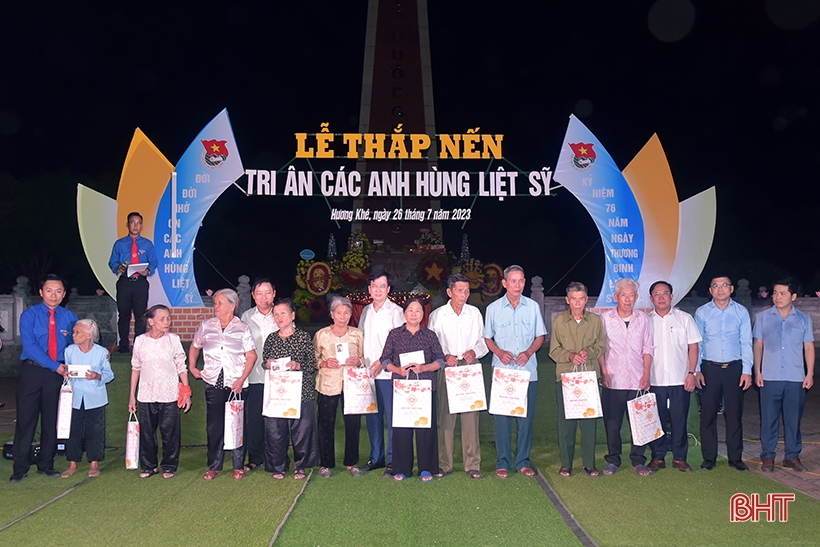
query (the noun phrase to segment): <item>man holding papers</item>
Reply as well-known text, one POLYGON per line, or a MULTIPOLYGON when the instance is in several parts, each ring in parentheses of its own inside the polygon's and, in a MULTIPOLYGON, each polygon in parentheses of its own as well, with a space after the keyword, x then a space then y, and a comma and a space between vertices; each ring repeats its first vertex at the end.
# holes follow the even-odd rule
MULTIPOLYGON (((448 279, 447 295, 451 298, 449 302, 430 313, 429 328, 437 335, 445 356, 446 367, 452 367, 477 363, 489 351, 484 340, 483 320, 480 311, 475 307, 466 303, 470 293, 469 280, 464 274, 453 274, 448 279)), ((438 392, 440 426, 439 431, 439 474, 443 476, 453 470, 453 452, 454 430, 458 414, 450 414, 446 384, 445 369, 439 371, 438 392)), ((479 416, 479 412, 465 412, 460 414, 461 420, 462 445, 464 469, 471 478, 480 478, 479 416)))
POLYGON ((145 320, 143 316, 147 308, 149 289, 147 277, 155 273, 158 263, 152 242, 140 235, 143 224, 143 216, 136 211, 128 214, 128 235, 115 241, 109 262, 110 270, 118 276, 116 297, 118 313, 119 353, 129 353, 129 328, 132 310, 135 318, 135 338, 145 332, 145 320))

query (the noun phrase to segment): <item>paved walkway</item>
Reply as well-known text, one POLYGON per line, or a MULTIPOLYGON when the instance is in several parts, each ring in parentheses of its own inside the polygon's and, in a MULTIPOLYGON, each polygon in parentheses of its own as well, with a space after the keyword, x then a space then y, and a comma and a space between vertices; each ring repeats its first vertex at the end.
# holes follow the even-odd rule
MULTIPOLYGON (((808 391, 806 406, 801 424, 803 449, 799 458, 808 471, 803 473, 796 472, 781 465, 784 457, 783 432, 782 422, 780 429, 780 438, 775 461, 775 469, 773 473, 764 473, 760 470, 761 466, 760 453, 761 449, 760 434, 759 391, 755 388, 750 388, 744 395, 744 417, 743 421, 744 443, 743 458, 752 470, 792 488, 820 500, 820 387, 816 384, 820 376, 815 373, 815 387, 808 391)), ((724 439, 725 441, 724 420, 719 416, 718 425, 719 450, 722 456, 726 457, 724 439)))

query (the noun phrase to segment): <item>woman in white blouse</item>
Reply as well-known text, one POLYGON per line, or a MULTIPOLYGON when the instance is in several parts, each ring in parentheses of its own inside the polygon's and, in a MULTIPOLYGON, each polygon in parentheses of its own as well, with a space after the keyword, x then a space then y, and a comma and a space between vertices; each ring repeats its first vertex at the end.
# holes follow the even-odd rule
MULTIPOLYGON (((222 469, 224 456, 224 433, 225 405, 231 392, 245 396, 248 385, 247 379, 256 361, 257 355, 253 338, 249 326, 234 315, 239 301, 237 293, 231 289, 221 289, 214 294, 214 317, 203 321, 196 332, 189 350, 189 370, 194 377, 205 382, 208 470, 202 478, 212 481, 222 469), (201 370, 196 366, 201 351, 203 355, 204 366, 201 370)), ((232 450, 233 478, 237 480, 245 478, 244 466, 245 450, 244 445, 232 450)))
POLYGON ((135 413, 139 404, 141 478, 148 478, 158 473, 161 467, 163 478, 172 478, 177 470, 180 453, 180 407, 186 412, 191 408, 191 393, 185 363, 185 354, 178 335, 170 332, 171 318, 169 307, 159 304, 151 307, 144 314, 149 331, 135 339, 132 355, 132 370, 128 408, 130 413, 135 413), (158 466, 158 449, 156 432, 159 427, 163 448, 163 462, 158 466), (137 385, 140 391, 136 396, 137 385))

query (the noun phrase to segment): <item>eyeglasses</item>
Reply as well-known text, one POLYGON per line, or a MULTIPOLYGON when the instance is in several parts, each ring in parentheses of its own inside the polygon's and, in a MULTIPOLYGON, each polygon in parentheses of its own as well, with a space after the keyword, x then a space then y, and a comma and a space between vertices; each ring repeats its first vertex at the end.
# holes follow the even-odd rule
POLYGON ((652 295, 654 297, 666 296, 670 296, 671 294, 670 292, 666 291, 662 292, 653 292, 652 295))
POLYGON ((711 285, 711 288, 714 289, 727 288, 731 286, 731 284, 729 283, 719 283, 721 284, 716 283, 711 285))

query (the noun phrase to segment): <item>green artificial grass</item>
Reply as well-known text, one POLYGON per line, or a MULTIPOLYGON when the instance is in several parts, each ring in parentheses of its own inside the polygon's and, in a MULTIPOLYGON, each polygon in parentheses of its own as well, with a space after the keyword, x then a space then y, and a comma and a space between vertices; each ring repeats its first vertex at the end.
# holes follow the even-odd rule
MULTIPOLYGON (((108 385, 107 440, 109 447, 100 478, 85 480, 88 464, 83 462, 72 479, 50 479, 32 472, 21 484, 11 485, 6 482, 12 471, 11 461, 0 459, 0 527, 65 493, 60 498, 0 532, 0 545, 171 545, 217 543, 267 546, 305 482, 288 477, 278 482, 259 469, 240 481, 231 480, 229 456, 225 470, 211 483, 201 479, 206 467, 203 383, 193 380, 194 406, 182 419, 183 448, 179 471, 174 479, 138 479, 138 471, 126 471, 123 458, 130 370, 128 356, 113 355, 112 364, 116 379, 108 385)), ((280 533, 276 545, 579 545, 536 481, 513 472, 507 481, 492 477, 495 461, 493 416, 482 411, 480 421, 483 480, 473 480, 464 475, 457 429, 454 474, 425 485, 416 476, 401 484, 384 477, 379 470, 354 479, 339 464, 329 480, 314 474, 280 533)), ((540 366, 532 462, 547 478, 570 511, 599 545, 744 545, 815 545, 820 502, 799 493, 790 506, 788 523, 729 523, 729 497, 735 493, 791 492, 787 488, 756 473, 740 473, 728 467, 722 458, 715 471, 684 474, 670 468, 641 479, 628 466, 628 444, 623 445, 626 464, 614 477, 589 478, 581 473, 580 446, 571 479, 559 478, 553 363, 543 356, 540 366)), ((599 470, 604 466, 605 436, 599 419, 597 457, 599 470)), ((340 413, 337 424, 337 461, 342 461, 344 432, 340 413)), ((360 453, 364 464, 369 450, 367 432, 362 428, 360 453)), ((698 433, 697 405, 693 398, 689 430, 698 433)), ((692 445, 689 461, 697 470, 701 450, 692 445)), ((57 470, 67 468, 63 457, 56 458, 57 470)), ((625 419, 622 438, 628 443, 629 429, 625 419)))

